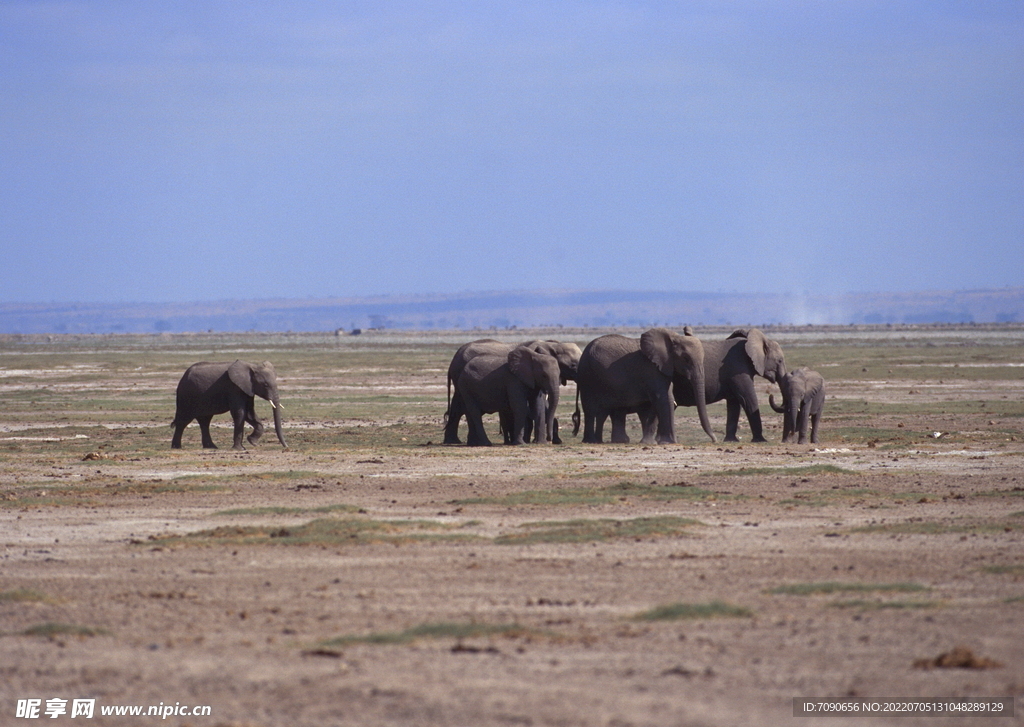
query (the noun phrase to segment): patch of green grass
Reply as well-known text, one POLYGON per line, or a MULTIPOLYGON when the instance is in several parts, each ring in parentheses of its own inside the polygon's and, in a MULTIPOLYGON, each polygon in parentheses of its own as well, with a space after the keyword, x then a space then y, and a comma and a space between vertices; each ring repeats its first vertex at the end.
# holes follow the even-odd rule
POLYGON ((988 533, 1019 530, 1020 526, 1015 526, 993 523, 951 524, 929 521, 914 522, 868 525, 850 529, 850 533, 883 534, 920 534, 924 535, 945 534, 963 534, 988 533))
POLYGON ((167 481, 137 482, 110 477, 99 477, 75 486, 55 485, 49 483, 26 485, 0 491, 0 508, 83 506, 102 506, 108 498, 120 495, 151 495, 173 493, 216 493, 231 492, 230 488, 223 485, 187 483, 176 480, 167 481))
POLYGON ((901 609, 920 609, 933 608, 939 605, 936 601, 872 601, 860 599, 838 601, 828 604, 829 608, 854 608, 864 610, 901 609))
POLYGON ((789 476, 828 475, 832 474, 853 475, 860 474, 855 471, 828 464, 794 467, 746 467, 735 469, 703 473, 707 475, 728 476, 776 475, 789 476))
MULTIPOLYGON (((318 472, 302 470, 275 470, 271 471, 237 474, 233 473, 221 475, 199 474, 191 474, 183 475, 173 478, 172 482, 187 482, 196 480, 222 482, 235 481, 241 483, 256 481, 265 482, 275 482, 279 481, 288 482, 305 479, 318 480, 322 478, 323 474, 318 472)), ((272 437, 273 443, 279 447, 276 442, 276 438, 272 437)), ((261 439, 261 444, 265 443, 261 439)))
POLYGON ((1014 564, 1010 565, 997 565, 987 566, 981 569, 984 572, 994 574, 1024 575, 1024 564, 1014 564))
POLYGON ((302 525, 290 526, 225 526, 196 532, 185 535, 151 539, 145 543, 173 546, 180 545, 313 545, 328 546, 351 545, 386 542, 398 543, 428 540, 466 540, 475 536, 450 533, 454 526, 423 520, 394 521, 359 519, 317 519, 302 525))
POLYGON ((215 512, 210 516, 231 516, 246 515, 251 516, 317 513, 325 514, 334 512, 353 513, 360 511, 358 507, 342 504, 336 504, 312 508, 284 507, 285 506, 268 507, 237 508, 215 512))
POLYGON ((890 429, 871 426, 830 426, 827 431, 830 439, 837 439, 841 441, 863 442, 883 450, 894 449, 906 446, 926 438, 926 433, 917 433, 898 428, 890 429))
POLYGON ((31 589, 19 588, 0 592, 0 602, 49 602, 52 600, 45 594, 31 589))
POLYGON ((722 617, 752 617, 753 613, 748 609, 717 601, 704 603, 678 603, 661 606, 640 613, 633 617, 634 620, 649 621, 691 619, 702 619, 722 617))
POLYGON ((87 497, 78 498, 54 496, 43 496, 24 494, 16 494, 9 492, 0 493, 0 508, 17 508, 83 506, 97 506, 102 504, 98 501, 87 497))
POLYGON ((915 583, 904 582, 900 583, 847 583, 831 581, 824 582, 811 582, 785 585, 770 589, 768 593, 778 595, 803 595, 830 594, 842 592, 909 592, 928 591, 928 587, 915 583))
POLYGON ((94 637, 100 635, 110 635, 109 631, 103 629, 56 622, 47 622, 29 628, 20 633, 23 635, 30 636, 40 636, 50 638, 54 638, 61 636, 94 637))
POLYGON ((528 491, 500 497, 486 497, 457 500, 450 503, 459 505, 490 504, 509 506, 532 505, 542 506, 610 504, 631 498, 635 499, 656 501, 724 499, 735 496, 718 495, 713 491, 680 483, 663 486, 637 484, 629 482, 623 482, 618 484, 602 487, 592 487, 528 491))
MULTIPOLYGON (((607 469, 597 469, 593 470, 587 470, 587 476, 595 479, 599 478, 626 477, 631 476, 629 472, 623 470, 607 469)), ((557 471, 548 473, 548 477, 555 477, 565 475, 564 471, 557 471)), ((590 458, 583 458, 583 462, 592 462, 601 461, 597 456, 590 458)))
MULTIPOLYGON (((977 493, 977 496, 982 497, 1024 497, 1024 488, 1019 488, 995 490, 981 492, 977 493)), ((1011 514, 1011 516, 1019 516, 1024 515, 1024 511, 1011 514)))
POLYGON ((936 495, 920 492, 902 492, 890 493, 862 488, 851 488, 849 489, 834 489, 815 491, 804 491, 794 493, 792 497, 779 501, 779 505, 794 506, 814 506, 819 507, 835 504, 840 500, 874 498, 880 501, 890 502, 894 504, 902 504, 906 502, 928 502, 935 501, 936 495))
POLYGON ((834 504, 837 500, 861 497, 877 494, 876 492, 861 488, 845 490, 801 491, 793 493, 792 497, 780 500, 778 504, 786 506, 805 506, 820 507, 834 504))
POLYGON ((522 531, 496 537, 494 543, 502 545, 525 545, 547 543, 585 543, 630 538, 640 539, 645 538, 674 537, 690 534, 689 528, 703 524, 696 520, 671 516, 660 516, 625 520, 603 519, 579 519, 567 521, 543 521, 520 525, 522 531))
POLYGON ((377 644, 404 644, 423 639, 462 639, 486 636, 500 636, 510 638, 526 635, 530 632, 517 624, 493 624, 441 622, 423 624, 400 631, 375 633, 361 636, 342 636, 322 642, 321 646, 334 647, 358 643, 377 644))

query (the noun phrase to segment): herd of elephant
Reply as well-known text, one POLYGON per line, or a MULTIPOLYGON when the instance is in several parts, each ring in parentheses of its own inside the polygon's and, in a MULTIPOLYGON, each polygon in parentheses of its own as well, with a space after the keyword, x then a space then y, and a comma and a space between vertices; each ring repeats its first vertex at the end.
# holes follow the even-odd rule
MULTIPOLYGON (((727 410, 725 441, 736 441, 740 409, 747 415, 753 442, 765 442, 753 377, 760 376, 780 387, 782 406, 769 397, 771 409, 783 414, 783 442, 818 443, 818 424, 826 396, 822 375, 803 366, 787 373, 782 347, 755 328, 737 330, 724 340, 701 341, 687 325, 682 334, 663 328, 651 328, 636 339, 616 334, 600 335, 582 350, 575 344, 548 340, 509 344, 491 339, 476 340, 458 348, 447 371, 448 404, 445 414, 444 444, 459 444, 459 422, 465 416, 468 427, 466 445, 491 445, 483 425, 483 415, 497 413, 505 444, 560 442, 556 415, 560 386, 571 380, 578 386, 573 435, 579 434, 581 405, 584 443, 602 443, 605 421, 611 420, 611 442, 627 444, 626 415, 636 414, 641 422, 643 444, 676 443, 674 411, 677 406, 696 407, 702 429, 715 441, 706 405, 725 399, 727 410)), ((275 369, 268 361, 257 365, 236 361, 229 363, 196 363, 185 372, 177 388, 172 448, 180 448, 183 430, 195 419, 199 424, 204 448, 215 448, 208 429, 213 416, 230 411, 234 424, 233 449, 241 449, 245 422, 254 428, 247 441, 255 445, 265 429, 255 413, 254 399, 257 395, 272 403, 276 436, 285 447, 275 369)))

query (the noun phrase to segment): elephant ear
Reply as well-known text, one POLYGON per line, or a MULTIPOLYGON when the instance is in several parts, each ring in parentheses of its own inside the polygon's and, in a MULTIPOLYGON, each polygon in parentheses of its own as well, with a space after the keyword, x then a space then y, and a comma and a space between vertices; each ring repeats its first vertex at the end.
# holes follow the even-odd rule
POLYGON ((759 329, 737 329, 731 334, 727 338, 727 340, 737 338, 747 338, 750 331, 751 330, 757 331, 759 329))
POLYGON ((672 359, 670 343, 672 333, 666 329, 660 328, 655 328, 642 333, 640 340, 640 347, 642 352, 658 369, 661 373, 667 376, 672 376, 674 372, 674 364, 672 359))
POLYGON ((525 346, 519 346, 511 351, 508 355, 508 361, 510 369, 515 376, 528 388, 532 389, 538 386, 534 362, 535 357, 544 355, 536 353, 525 346))
POLYGON ((750 359, 757 374, 764 377, 766 369, 766 354, 767 340, 763 334, 759 329, 754 328, 748 331, 746 337, 745 352, 750 359))
POLYGON ((229 379, 233 383, 248 396, 254 396, 254 390, 251 373, 251 366, 241 360, 237 360, 229 366, 227 371, 229 379))

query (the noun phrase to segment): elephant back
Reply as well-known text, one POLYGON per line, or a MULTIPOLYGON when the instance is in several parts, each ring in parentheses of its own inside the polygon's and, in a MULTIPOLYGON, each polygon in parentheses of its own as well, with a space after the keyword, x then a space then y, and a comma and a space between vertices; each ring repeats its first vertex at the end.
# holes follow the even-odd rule
POLYGON ((507 355, 503 356, 486 354, 475 356, 467 362, 460 376, 460 380, 464 380, 468 378, 479 381, 489 376, 493 375, 501 369, 508 367, 508 360, 507 355))
POLYGON ((503 356, 512 350, 513 346, 493 339, 479 339, 462 345, 454 355, 448 369, 448 381, 455 382, 469 361, 477 356, 486 355, 496 355, 503 356))

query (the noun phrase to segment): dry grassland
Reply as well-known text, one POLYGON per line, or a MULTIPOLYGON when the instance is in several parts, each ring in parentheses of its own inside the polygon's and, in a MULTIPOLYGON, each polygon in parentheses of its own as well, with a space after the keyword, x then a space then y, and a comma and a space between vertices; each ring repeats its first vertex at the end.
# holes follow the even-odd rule
MULTIPOLYGON (((13 724, 18 699, 96 698, 95 724, 144 724, 156 718, 102 717, 99 705, 211 705, 211 717, 170 716, 161 723, 188 725, 820 725, 835 718, 793 717, 793 699, 982 699, 1024 695, 1024 327, 1004 327, 775 330, 791 368, 807 364, 825 375, 829 390, 819 446, 781 445, 781 419, 767 408, 768 383, 758 382, 769 445, 710 443, 689 408, 677 410, 678 445, 584 445, 563 430, 564 445, 476 448, 440 446, 447 362, 458 344, 487 334, 517 340, 540 336, 586 343, 599 331, 250 335, 0 337, 0 724, 13 724), (279 374, 289 448, 283 451, 272 435, 244 453, 230 451, 230 418, 215 418, 214 438, 224 449, 203 451, 193 423, 179 452, 169 449, 174 388, 183 370, 196 360, 272 360, 279 374)), ((876 716, 851 720, 857 725, 1008 724, 1008 719, 963 715, 953 718, 876 716)), ((564 389, 559 419, 567 424, 576 390, 564 389)), ((726 408, 710 407, 721 440, 726 408)), ((702 338, 724 337, 729 331, 701 330, 702 338)))

